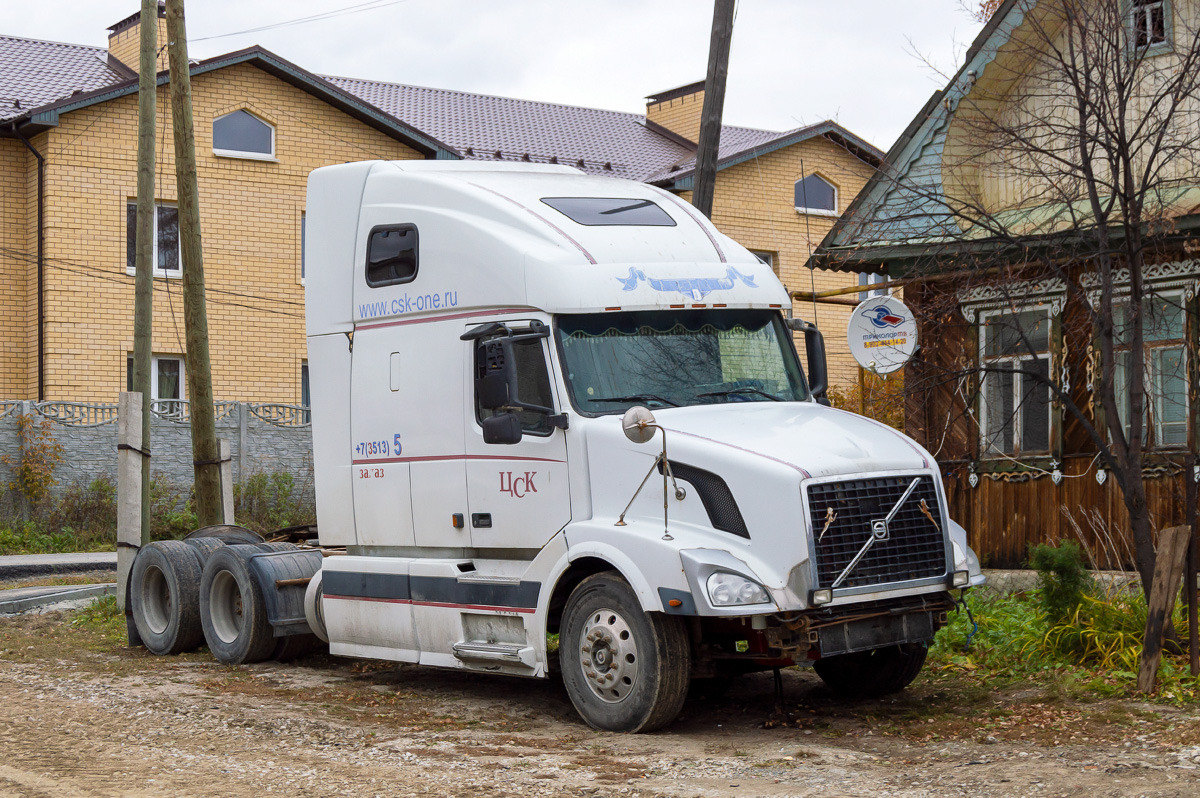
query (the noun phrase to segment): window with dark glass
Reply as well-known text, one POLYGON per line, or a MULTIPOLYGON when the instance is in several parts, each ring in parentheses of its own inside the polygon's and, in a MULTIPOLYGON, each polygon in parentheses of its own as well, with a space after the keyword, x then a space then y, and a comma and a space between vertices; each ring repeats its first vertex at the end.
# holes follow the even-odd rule
POLYGON ((981 426, 983 455, 1049 452, 1049 433, 1051 406, 1049 384, 1051 315, 1047 309, 1014 311, 1004 310, 983 313, 980 331, 980 363, 983 373, 981 426))
POLYGON ((649 199, 577 197, 550 197, 542 198, 542 202, 579 224, 589 226, 675 226, 675 221, 659 206, 649 199))
MULTIPOLYGON (((180 276, 180 253, 178 209, 170 205, 158 204, 156 208, 154 223, 153 248, 152 260, 155 265, 155 276, 180 276)), ((136 202, 127 202, 127 273, 134 273, 136 266, 136 202)))
MULTIPOLYGON (((1186 316, 1182 292, 1172 292, 1144 299, 1142 308, 1144 385, 1145 389, 1144 444, 1157 447, 1178 447, 1187 445, 1188 402, 1186 354, 1184 343, 1186 316)), ((1116 381, 1116 396, 1127 398, 1119 404, 1120 416, 1127 435, 1130 430, 1131 413, 1129 403, 1133 351, 1131 345, 1133 329, 1129 301, 1114 306, 1116 381)))
POLYGON ((1134 46, 1139 48, 1146 47, 1166 42, 1167 36, 1167 21, 1168 5, 1166 0, 1131 0, 1130 11, 1130 25, 1134 46))
POLYGON ((814 173, 795 183, 795 208, 800 211, 827 214, 837 213, 837 189, 831 183, 814 173))
POLYGON ((410 224, 374 228, 371 232, 368 244, 367 261, 367 281, 370 286, 377 287, 407 282, 415 278, 418 267, 418 233, 416 227, 410 224))
MULTIPOLYGON (((541 339, 515 342, 512 347, 517 378, 517 400, 524 403, 553 408, 554 403, 543 343, 541 339)), ((547 423, 548 414, 533 411, 522 410, 515 411, 524 432, 539 435, 549 435, 555 429, 547 423)), ((476 413, 479 422, 504 410, 492 410, 481 408, 476 398, 476 413)), ((483 349, 476 346, 476 375, 482 376, 485 364, 482 360, 483 349)))
MULTIPOLYGON (((153 356, 151 363, 151 405, 154 411, 162 415, 178 416, 182 413, 183 395, 183 361, 181 357, 153 356)), ((127 356, 126 385, 127 391, 133 391, 133 356, 127 356)))
POLYGON ((245 110, 238 110, 215 119, 213 123, 213 150, 218 154, 257 158, 270 158, 274 156, 274 127, 245 110))

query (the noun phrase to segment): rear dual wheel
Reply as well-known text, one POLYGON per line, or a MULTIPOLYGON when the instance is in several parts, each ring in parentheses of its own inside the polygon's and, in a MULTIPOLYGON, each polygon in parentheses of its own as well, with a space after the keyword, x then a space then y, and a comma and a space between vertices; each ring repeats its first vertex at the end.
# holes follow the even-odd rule
POLYGON ((663 728, 677 717, 687 695, 690 673, 690 650, 686 631, 681 618, 643 611, 635 593, 619 575, 611 571, 590 576, 574 589, 564 609, 560 649, 563 680, 574 707, 588 724, 603 731, 642 732, 663 728))
POLYGON ((198 590, 201 579, 201 559, 196 550, 185 542, 172 540, 152 542, 141 549, 134 561, 130 576, 130 605, 134 624, 147 650, 156 655, 173 655, 196 649, 204 640, 199 608, 198 590))
POLYGON ((200 616, 205 641, 216 659, 225 664, 240 664, 258 662, 269 658, 278 644, 268 619, 262 590, 249 567, 250 558, 262 552, 259 546, 243 544, 223 547, 211 555, 199 580, 200 616))

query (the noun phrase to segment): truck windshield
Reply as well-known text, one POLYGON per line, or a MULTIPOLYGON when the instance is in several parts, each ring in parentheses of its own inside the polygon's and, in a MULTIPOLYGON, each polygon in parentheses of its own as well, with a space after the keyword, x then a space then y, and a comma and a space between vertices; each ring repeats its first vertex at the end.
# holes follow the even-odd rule
POLYGON ((620 414, 635 404, 654 408, 739 402, 800 401, 808 399, 806 384, 780 313, 766 310, 741 309, 618 312, 558 316, 557 329, 568 383, 576 409, 586 414, 620 414))

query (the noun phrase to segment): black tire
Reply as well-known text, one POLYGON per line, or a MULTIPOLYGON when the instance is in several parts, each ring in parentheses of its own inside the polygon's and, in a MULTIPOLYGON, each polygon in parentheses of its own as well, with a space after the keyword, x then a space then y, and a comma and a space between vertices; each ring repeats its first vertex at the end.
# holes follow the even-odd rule
POLYGON ((200 616, 198 593, 201 580, 201 562, 194 549, 181 541, 155 541, 142 548, 135 559, 130 576, 130 604, 136 630, 147 650, 156 655, 173 655, 198 648, 204 641, 200 616))
POLYGON ((261 587, 248 568, 249 558, 260 553, 258 545, 234 545, 224 547, 213 554, 205 566, 200 582, 200 615, 205 640, 215 659, 225 664, 240 664, 258 662, 271 657, 277 643, 268 619, 261 587))
POLYGON ((256 546, 260 552, 273 552, 298 550, 300 547, 293 543, 280 541, 281 542, 267 542, 256 544, 256 546))
POLYGON ((226 544, 218 538, 210 537, 199 537, 197 538, 187 538, 184 542, 194 550, 201 562, 201 567, 206 564, 211 555, 226 544))
POLYGON ((250 544, 262 543, 265 539, 260 535, 242 526, 221 524, 208 526, 195 530, 186 536, 184 540, 190 540, 209 537, 218 539, 227 545, 250 544))
POLYGON ((847 697, 877 697, 900 691, 912 683, 923 667, 927 654, 927 645, 923 643, 897 645, 873 650, 833 656, 816 660, 813 664, 815 672, 834 691, 847 697))
POLYGON ((559 652, 564 683, 574 707, 588 724, 597 729, 622 732, 649 732, 666 726, 676 718, 686 698, 690 679, 690 646, 682 618, 643 611, 635 593, 616 572, 603 572, 584 579, 571 593, 564 610, 559 652))

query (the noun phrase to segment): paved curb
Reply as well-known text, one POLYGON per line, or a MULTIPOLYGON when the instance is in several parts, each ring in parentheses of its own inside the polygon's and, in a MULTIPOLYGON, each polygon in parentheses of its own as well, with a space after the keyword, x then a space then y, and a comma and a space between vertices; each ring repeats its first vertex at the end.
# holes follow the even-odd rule
POLYGON ((0 591, 0 615, 18 614, 67 602, 76 602, 92 599, 106 595, 115 594, 115 584, 95 584, 89 585, 50 586, 30 587, 0 591))
POLYGON ((42 555, 16 555, 0 556, 0 579, 8 579, 56 574, 69 574, 115 570, 117 565, 117 552, 92 552, 86 553, 52 554, 42 555))

